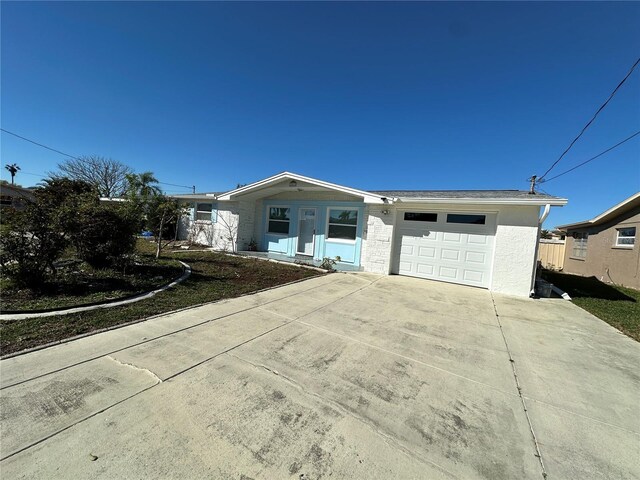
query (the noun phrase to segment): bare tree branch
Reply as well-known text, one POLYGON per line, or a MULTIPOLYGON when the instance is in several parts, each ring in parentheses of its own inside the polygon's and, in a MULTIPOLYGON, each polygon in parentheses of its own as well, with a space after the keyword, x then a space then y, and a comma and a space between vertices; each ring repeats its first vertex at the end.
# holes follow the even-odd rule
POLYGON ((134 171, 129 167, 116 160, 95 155, 85 156, 76 159, 70 159, 58 164, 59 172, 55 172, 51 173, 52 178, 64 176, 72 179, 85 181, 95 186, 98 190, 100 195, 104 197, 117 197, 124 194, 128 185, 127 176, 134 171))

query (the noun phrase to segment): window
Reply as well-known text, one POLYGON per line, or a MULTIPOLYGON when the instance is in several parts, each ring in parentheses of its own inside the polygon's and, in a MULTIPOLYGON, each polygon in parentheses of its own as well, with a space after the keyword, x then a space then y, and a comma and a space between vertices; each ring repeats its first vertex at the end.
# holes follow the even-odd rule
POLYGON ((195 221, 212 221, 212 203, 197 203, 196 206, 195 221))
POLYGON ((270 207, 269 210, 268 233, 271 233, 284 235, 288 235, 289 231, 290 217, 290 208, 274 207, 270 207))
POLYGON ((573 241, 572 257, 577 258, 586 258, 587 250, 588 233, 584 232, 573 232, 574 243, 573 241))
POLYGON ((630 247, 632 248, 635 243, 636 227, 625 227, 623 228, 618 228, 617 231, 616 246, 625 247, 630 247))
POLYGON ((486 215, 467 214, 447 214, 447 223, 470 224, 485 225, 486 215))
POLYGON ((327 237, 328 239, 351 240, 355 240, 357 228, 358 212, 357 210, 337 210, 331 209, 329 212, 329 220, 327 237))
POLYGON ((433 222, 437 222, 437 213, 412 212, 404 212, 404 220, 407 221, 433 222))

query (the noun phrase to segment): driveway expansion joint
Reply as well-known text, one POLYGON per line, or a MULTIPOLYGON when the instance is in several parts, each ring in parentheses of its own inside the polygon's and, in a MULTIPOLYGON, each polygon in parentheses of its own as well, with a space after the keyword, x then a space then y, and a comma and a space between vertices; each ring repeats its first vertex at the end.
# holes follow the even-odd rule
POLYGON ((542 477, 546 479, 547 478, 547 474, 540 449, 538 440, 529 415, 527 406, 519 380, 516 369, 515 362, 510 349, 502 326, 493 294, 491 294, 491 298, 493 305, 497 322, 499 326, 506 349, 514 378, 519 398, 520 398, 526 418, 532 437, 536 452, 534 455, 538 460, 540 464, 542 472, 542 477))

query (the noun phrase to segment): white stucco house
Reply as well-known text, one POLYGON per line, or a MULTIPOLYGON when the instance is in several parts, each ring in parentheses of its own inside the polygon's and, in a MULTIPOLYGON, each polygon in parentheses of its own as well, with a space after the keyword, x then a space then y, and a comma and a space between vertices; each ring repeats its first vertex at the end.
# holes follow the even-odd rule
POLYGON ((404 275, 474 286, 512 295, 529 296, 533 288, 540 224, 552 206, 564 206, 568 200, 559 197, 516 190, 438 191, 363 191, 288 172, 284 172, 227 192, 175 196, 188 204, 190 214, 181 222, 179 233, 181 239, 187 239, 222 250, 245 251, 251 247, 266 256, 278 259, 299 260, 318 263, 324 258, 339 258, 338 269, 404 275))

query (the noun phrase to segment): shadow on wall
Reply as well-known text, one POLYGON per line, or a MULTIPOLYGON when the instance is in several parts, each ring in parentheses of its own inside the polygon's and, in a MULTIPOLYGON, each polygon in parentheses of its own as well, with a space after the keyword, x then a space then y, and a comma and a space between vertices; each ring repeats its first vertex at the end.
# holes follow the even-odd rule
POLYGON ((600 281, 595 276, 587 277, 543 270, 543 278, 544 278, 566 292, 573 298, 578 298, 582 297, 603 299, 607 300, 636 302, 635 299, 626 295, 621 291, 613 286, 600 281))

